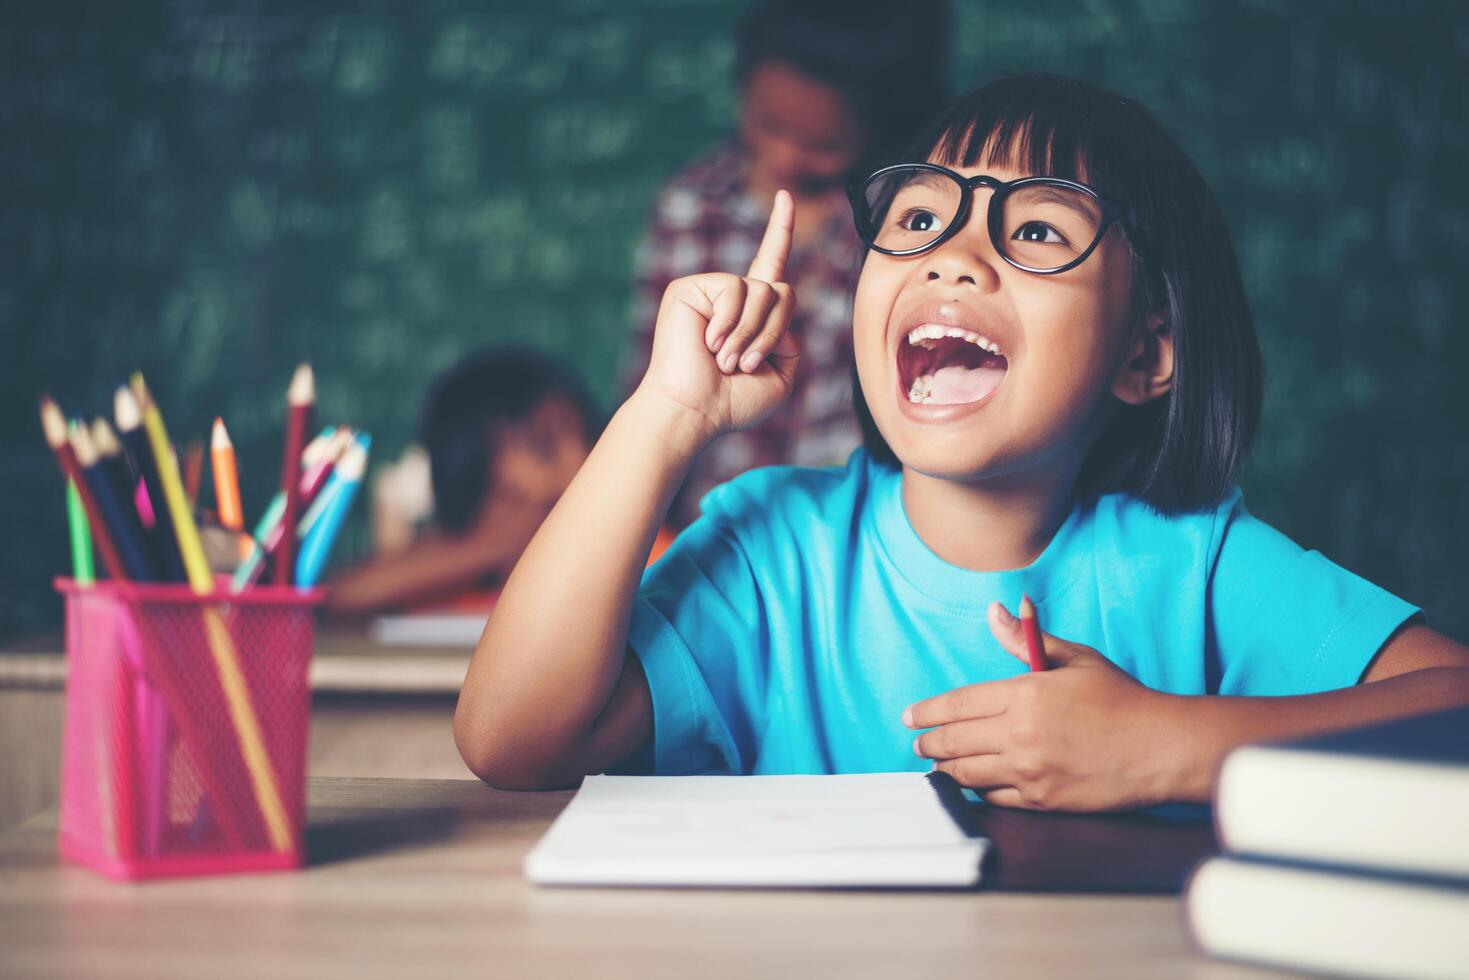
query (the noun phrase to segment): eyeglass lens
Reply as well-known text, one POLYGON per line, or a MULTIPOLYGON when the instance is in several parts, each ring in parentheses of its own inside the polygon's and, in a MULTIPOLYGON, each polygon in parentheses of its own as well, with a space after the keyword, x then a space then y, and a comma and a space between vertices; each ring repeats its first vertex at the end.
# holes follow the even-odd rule
MULTIPOLYGON (((1034 269, 1058 269, 1078 259, 1097 238, 1103 218, 1099 203, 1089 194, 1060 184, 1036 183, 1012 188, 1004 196, 997 246, 1012 262, 1034 269)), ((952 177, 932 169, 895 170, 875 177, 866 184, 864 226, 872 243, 882 249, 899 252, 921 248, 934 242, 953 224, 963 203, 965 188, 952 177)), ((971 220, 985 220, 985 199, 976 199, 971 220)))

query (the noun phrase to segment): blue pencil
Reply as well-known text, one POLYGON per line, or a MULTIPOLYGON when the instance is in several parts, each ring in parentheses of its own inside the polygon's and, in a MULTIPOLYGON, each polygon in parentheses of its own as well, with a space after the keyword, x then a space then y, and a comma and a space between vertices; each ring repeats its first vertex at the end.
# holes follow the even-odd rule
POLYGON ((310 588, 318 581, 364 476, 371 436, 363 433, 342 457, 321 495, 326 501, 323 510, 312 524, 301 544, 296 563, 294 581, 297 588, 310 588))

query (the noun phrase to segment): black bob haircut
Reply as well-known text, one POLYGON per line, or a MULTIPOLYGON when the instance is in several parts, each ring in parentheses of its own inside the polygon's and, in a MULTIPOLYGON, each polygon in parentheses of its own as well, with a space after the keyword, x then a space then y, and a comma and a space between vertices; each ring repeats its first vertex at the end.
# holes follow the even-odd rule
POLYGON ((901 4, 853 0, 758 0, 745 11, 737 31, 734 80, 742 86, 756 66, 766 61, 781 61, 836 90, 867 129, 868 157, 895 152, 914 136, 922 119, 914 119, 914 106, 942 105, 949 97, 948 73, 953 21, 949 0, 910 0, 901 4))
MULTIPOLYGON (((1007 165, 1020 172, 1080 181, 1134 209, 1139 233, 1133 247, 1134 316, 1161 310, 1174 347, 1172 386, 1166 395, 1137 407, 1120 403, 1084 460, 1077 482, 1077 494, 1085 500, 1115 492, 1130 493, 1167 515, 1217 506, 1237 476, 1258 427, 1264 383, 1260 352, 1237 261, 1223 217, 1206 183, 1184 153, 1140 104, 1075 79, 1052 75, 1022 75, 1001 79, 963 96, 910 146, 907 161, 930 160, 956 167, 1007 165)), ((875 460, 896 467, 900 463, 878 431, 854 377, 854 401, 866 448, 875 460)))
POLYGON ((436 378, 427 397, 420 427, 420 439, 430 458, 435 523, 447 532, 460 533, 470 528, 490 487, 489 463, 497 454, 500 435, 506 428, 526 420, 542 403, 559 398, 574 406, 589 444, 597 437, 601 422, 595 405, 581 381, 546 354, 526 347, 501 347, 472 352, 436 378))

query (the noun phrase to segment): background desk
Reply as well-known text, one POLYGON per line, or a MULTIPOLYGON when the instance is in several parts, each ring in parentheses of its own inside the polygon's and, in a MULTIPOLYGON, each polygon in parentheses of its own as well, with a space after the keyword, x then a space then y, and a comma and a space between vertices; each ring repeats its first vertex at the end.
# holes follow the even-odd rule
POLYGON ((521 860, 571 794, 497 792, 471 780, 437 781, 333 778, 312 780, 308 846, 312 864, 303 872, 125 885, 57 861, 54 811, 33 818, 0 838, 0 976, 157 978, 300 977, 401 978, 405 976, 698 978, 801 976, 908 978, 1004 977, 1237 978, 1280 976, 1201 958, 1187 950, 1176 898, 995 893, 743 892, 552 890, 533 888, 521 876, 521 860))

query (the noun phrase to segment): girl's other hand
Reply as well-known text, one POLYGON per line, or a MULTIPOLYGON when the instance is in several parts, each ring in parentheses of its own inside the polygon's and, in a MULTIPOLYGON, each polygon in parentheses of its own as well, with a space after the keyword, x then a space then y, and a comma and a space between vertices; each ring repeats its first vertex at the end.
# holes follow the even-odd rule
POLYGON ((799 359, 797 346, 787 330, 795 301, 794 290, 783 280, 794 226, 794 205, 790 194, 778 191, 764 238, 745 277, 723 273, 698 274, 673 281, 665 292, 657 319, 650 365, 636 396, 660 399, 695 422, 696 441, 705 442, 725 432, 751 427, 775 409, 790 392, 799 359))
MULTIPOLYGON (((1031 809, 1081 811, 1132 809, 1163 803, 1175 798, 1177 747, 1187 740, 1175 709, 1179 699, 1143 686, 1094 649, 1043 634, 1049 669, 992 682, 969 685, 914 704, 903 715, 906 726, 928 730, 916 738, 914 750, 967 787, 980 791, 989 803, 1031 809)), ((996 602, 989 610, 989 627, 1006 651, 1024 663, 1028 661, 1021 622, 996 602)))

